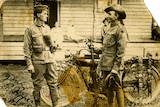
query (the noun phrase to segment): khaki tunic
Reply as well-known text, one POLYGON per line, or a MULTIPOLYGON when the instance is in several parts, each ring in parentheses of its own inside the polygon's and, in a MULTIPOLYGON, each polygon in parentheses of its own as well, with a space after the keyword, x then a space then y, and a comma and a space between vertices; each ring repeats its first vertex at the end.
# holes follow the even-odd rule
POLYGON ((119 23, 115 23, 110 25, 112 26, 108 29, 106 29, 103 41, 102 54, 98 67, 98 69, 105 71, 109 71, 114 70, 119 71, 120 68, 123 67, 123 58, 125 54, 126 40, 127 34, 126 30, 123 25, 122 25, 119 23))
POLYGON ((44 33, 45 35, 49 35, 50 31, 50 27, 48 25, 44 24, 40 26, 38 26, 35 22, 34 24, 25 30, 24 41, 24 52, 27 64, 27 65, 31 65, 33 63, 31 62, 42 64, 47 63, 51 63, 55 60, 53 60, 53 55, 50 51, 49 47, 46 43, 43 37, 44 33), (43 51, 41 52, 35 52, 37 51, 43 51))

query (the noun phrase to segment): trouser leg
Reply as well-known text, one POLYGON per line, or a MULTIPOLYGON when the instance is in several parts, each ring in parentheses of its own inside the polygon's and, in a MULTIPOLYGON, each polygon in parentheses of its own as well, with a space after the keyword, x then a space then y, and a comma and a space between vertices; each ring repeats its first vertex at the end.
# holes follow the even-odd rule
POLYGON ((108 103, 109 107, 114 107, 114 98, 115 94, 113 90, 112 92, 112 89, 107 89, 107 91, 108 103))
POLYGON ((107 89, 105 81, 104 81, 107 76, 109 75, 110 71, 102 71, 103 81, 102 90, 104 95, 107 97, 108 90, 107 89))
POLYGON ((47 71, 45 76, 46 78, 47 83, 49 87, 51 97, 52 103, 52 107, 56 107, 58 103, 59 96, 58 91, 58 81, 57 83, 58 78, 58 74, 57 73, 55 64, 47 64, 47 71))
POLYGON ((40 105, 40 92, 44 78, 44 76, 43 76, 45 72, 46 68, 46 66, 41 64, 33 64, 35 72, 36 73, 31 74, 31 77, 33 81, 33 85, 34 87, 33 92, 33 96, 35 101, 35 105, 38 106, 40 105))
MULTIPOLYGON (((109 107, 114 107, 114 98, 115 94, 113 90, 110 88, 105 87, 107 88, 107 92, 108 104, 109 107)), ((110 71, 103 71, 103 75, 104 77, 102 78, 105 78, 109 75, 110 71)))
POLYGON ((35 91, 33 91, 34 102, 35 102, 36 107, 41 105, 40 100, 40 93, 35 91))
POLYGON ((123 90, 121 86, 118 86, 116 93, 117 103, 118 103, 118 107, 125 107, 124 100, 124 95, 123 90))
MULTIPOLYGON (((107 90, 107 94, 109 107, 114 107, 113 103, 114 104, 115 93, 116 94, 117 104, 118 102, 118 107, 125 107, 124 100, 124 95, 123 91, 122 86, 118 85, 113 85, 115 86, 113 91, 112 88, 113 87, 108 88, 107 90)), ((104 72, 104 77, 106 77, 109 73, 110 72, 104 72)))

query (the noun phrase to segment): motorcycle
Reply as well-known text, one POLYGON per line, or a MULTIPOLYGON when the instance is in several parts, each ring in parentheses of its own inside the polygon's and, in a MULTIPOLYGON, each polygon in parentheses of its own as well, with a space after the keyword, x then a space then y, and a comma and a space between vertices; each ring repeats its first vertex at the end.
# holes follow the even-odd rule
MULTIPOLYGON (((127 100, 128 101, 134 104, 138 104, 142 105, 144 104, 148 104, 155 100, 159 93, 160 85, 160 74, 158 69, 157 69, 159 61, 158 59, 153 59, 151 54, 149 52, 146 57, 143 57, 135 56, 125 61, 124 66, 124 68, 122 78, 122 85, 125 97, 127 100)), ((93 82, 94 84, 93 79, 89 73, 88 77, 89 75, 91 79, 89 79, 88 81, 87 77, 83 75, 85 74, 82 68, 80 68, 84 66, 90 68, 94 61, 94 65, 96 67, 98 63, 100 54, 93 54, 90 47, 91 45, 90 41, 87 41, 86 45, 87 43, 88 48, 78 50, 75 54, 70 54, 66 55, 66 58, 67 60, 63 62, 64 63, 59 65, 61 65, 60 68, 63 68, 62 65, 65 64, 66 66, 61 74, 62 75, 66 75, 65 73, 67 66, 74 66, 81 72, 81 76, 84 81, 85 84, 88 91, 93 90, 95 90, 92 88, 95 88, 93 82), (91 54, 85 54, 84 56, 80 56, 81 52, 85 50, 91 54), (95 57, 94 58, 94 60, 91 58, 95 57), (90 81, 91 80, 92 80, 92 82, 90 81)), ((46 104, 51 105, 50 97, 49 96, 49 92, 45 89, 47 88, 42 88, 41 95, 42 99, 46 104)), ((65 76, 62 76, 61 80, 65 80, 65 76)))

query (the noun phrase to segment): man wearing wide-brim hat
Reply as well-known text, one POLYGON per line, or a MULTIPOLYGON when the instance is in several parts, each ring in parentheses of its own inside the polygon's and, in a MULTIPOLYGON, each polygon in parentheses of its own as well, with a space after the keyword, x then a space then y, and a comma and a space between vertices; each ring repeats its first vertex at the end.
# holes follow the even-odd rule
POLYGON ((114 4, 110 6, 105 9, 104 11, 107 13, 110 11, 114 11, 118 13, 119 15, 118 19, 125 19, 126 18, 126 14, 124 9, 119 5, 118 4, 114 4))
POLYGON ((116 96, 118 107, 124 107, 124 96, 122 88, 121 78, 120 73, 123 69, 123 58, 125 53, 126 41, 127 33, 123 23, 122 24, 124 18, 126 18, 126 14, 124 10, 120 5, 116 4, 115 4, 108 7, 104 10, 106 15, 106 18, 108 22, 108 29, 106 29, 103 40, 103 44, 101 50, 102 50, 102 54, 98 65, 97 68, 97 74, 104 79, 104 81, 103 88, 107 89, 107 92, 102 92, 106 94, 107 94, 109 107, 115 107, 114 97, 116 96))
POLYGON ((50 35, 49 36, 50 31, 50 27, 46 24, 44 23, 47 21, 48 15, 48 6, 39 4, 34 6, 34 21, 32 25, 28 28, 25 30, 24 39, 24 52, 28 70, 31 74, 31 77, 33 81, 33 86, 34 86, 33 90, 33 94, 35 102, 36 107, 41 107, 41 105, 40 90, 41 90, 44 78, 45 78, 48 86, 49 86, 50 94, 52 102, 52 107, 57 107, 58 105, 58 99, 59 99, 57 87, 58 83, 57 81, 58 77, 56 69, 56 66, 53 54, 52 53, 54 52, 53 48, 54 48, 50 35))

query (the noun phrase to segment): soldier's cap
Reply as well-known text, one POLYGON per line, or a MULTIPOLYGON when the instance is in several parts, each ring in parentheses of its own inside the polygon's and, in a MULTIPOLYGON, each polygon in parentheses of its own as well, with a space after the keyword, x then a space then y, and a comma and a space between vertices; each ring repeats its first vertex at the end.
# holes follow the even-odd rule
POLYGON ((119 19, 125 19, 126 17, 126 15, 125 11, 121 6, 117 4, 114 4, 110 6, 105 9, 104 11, 107 13, 110 11, 114 11, 118 12, 119 16, 119 19))
POLYGON ((48 10, 48 6, 47 5, 37 4, 39 5, 35 5, 34 8, 34 12, 40 13, 44 10, 48 10))

